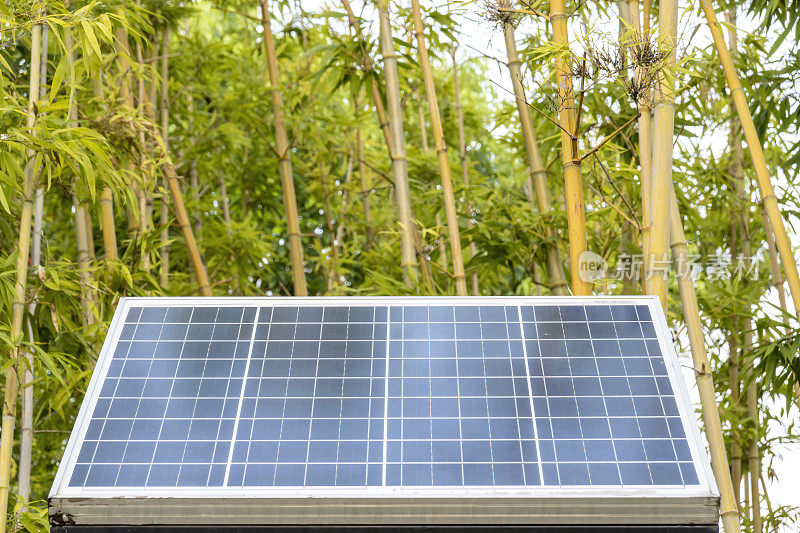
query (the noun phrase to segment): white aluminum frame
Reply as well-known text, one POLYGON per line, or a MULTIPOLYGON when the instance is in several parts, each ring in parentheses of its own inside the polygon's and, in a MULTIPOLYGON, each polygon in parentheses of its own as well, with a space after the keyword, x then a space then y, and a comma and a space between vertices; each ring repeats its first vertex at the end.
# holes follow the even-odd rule
POLYGON ((533 523, 548 524, 571 523, 652 524, 717 523, 719 496, 667 323, 657 297, 646 296, 536 297, 512 296, 504 297, 158 297, 120 299, 49 495, 51 515, 56 522, 91 524, 318 524, 533 523), (88 488, 68 485, 129 307, 228 306, 258 307, 280 305, 306 306, 359 305, 370 306, 460 304, 467 302, 483 305, 602 304, 637 304, 649 307, 700 483, 696 486, 581 486, 567 487, 537 486, 515 487, 490 486, 482 487, 248 487, 88 488))

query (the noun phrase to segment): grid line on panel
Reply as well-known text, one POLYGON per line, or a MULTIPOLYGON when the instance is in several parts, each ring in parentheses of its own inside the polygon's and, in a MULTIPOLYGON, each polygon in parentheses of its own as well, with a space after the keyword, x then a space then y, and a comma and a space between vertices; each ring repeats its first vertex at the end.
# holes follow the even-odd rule
POLYGON ((390 359, 389 354, 391 342, 391 330, 392 328, 391 307, 387 307, 386 328, 385 356, 384 387, 384 409, 382 460, 382 487, 387 486, 388 440, 388 423, 389 401, 389 387, 390 365, 390 359))
MULTIPOLYGON (((334 480, 338 480, 340 464, 339 458, 341 454, 342 440, 341 436, 342 434, 342 421, 344 412, 343 398, 339 410, 337 444, 337 454, 335 466, 334 468, 335 472, 334 480)), ((348 306, 347 313, 347 317, 343 321, 346 325, 345 327, 349 329, 349 321, 350 309, 348 306)), ((345 359, 344 363, 343 376, 344 379, 346 372, 347 360, 345 359)), ((321 342, 320 344, 320 352, 321 350, 321 342)), ((342 392, 342 397, 345 395, 342 392)), ((319 356, 317 360, 319 361, 319 356)), ((324 326, 324 319, 323 324, 324 326)))
MULTIPOLYGON (((488 389, 484 398, 484 402, 486 406, 487 420, 487 424, 490 428, 489 441, 489 462, 491 466, 492 478, 492 485, 497 485, 494 476, 494 464, 493 449, 491 435, 491 428, 489 414, 488 387, 486 367, 486 355, 485 348, 482 342, 481 351, 481 364, 483 368, 483 376, 484 388, 488 389)), ((483 338, 483 323, 480 316, 480 307, 479 310, 479 316, 478 329, 480 332, 479 338, 483 338)), ((461 434, 462 447, 463 449, 463 434, 461 434)), ((462 463, 464 458, 462 454, 462 463)))
MULTIPOLYGON (((530 404, 531 414, 531 421, 533 426, 534 438, 536 445, 537 463, 539 474, 539 483, 541 486, 544 482, 542 467, 542 459, 538 431, 538 426, 536 422, 536 414, 534 409, 533 394, 533 386, 530 374, 529 362, 527 348, 527 344, 528 340, 525 336, 522 315, 522 306, 517 306, 518 317, 518 321, 520 328, 521 341, 523 349, 524 363, 528 387, 529 391, 528 398, 530 404)), ((538 343, 538 339, 534 341, 538 343)))
MULTIPOLYGON (((319 365, 322 342, 322 327, 320 327, 320 333, 318 339, 317 354, 315 366, 315 376, 314 388, 311 400, 311 412, 313 416, 315 402, 317 396, 316 392, 318 381, 316 378, 319 374, 319 365)), ((309 445, 307 449, 304 480, 304 484, 306 484, 308 479, 308 465, 310 461, 311 445, 311 436, 313 421, 309 423, 308 439, 309 445)), ((294 355, 294 344, 293 342, 292 355, 294 355)), ((288 378, 287 380, 287 387, 288 385, 288 378)))
MULTIPOLYGON (((253 319, 253 324, 246 361, 244 366, 244 370, 237 408, 232 431, 230 447, 222 486, 227 487, 228 483, 237 435, 240 418, 246 387, 252 355, 255 337, 258 329, 260 315, 264 309, 271 309, 267 307, 258 308, 253 319)), ((268 329, 270 324, 267 324, 268 329)))
MULTIPOLYGON (((461 408, 461 400, 462 396, 461 391, 461 379, 458 362, 459 360, 459 343, 455 342, 456 381, 457 399, 457 409, 459 428, 459 451, 461 460, 460 465, 462 484, 465 484, 464 457, 463 418, 461 408)), ((456 324, 455 317, 455 309, 454 312, 454 324, 456 324)))

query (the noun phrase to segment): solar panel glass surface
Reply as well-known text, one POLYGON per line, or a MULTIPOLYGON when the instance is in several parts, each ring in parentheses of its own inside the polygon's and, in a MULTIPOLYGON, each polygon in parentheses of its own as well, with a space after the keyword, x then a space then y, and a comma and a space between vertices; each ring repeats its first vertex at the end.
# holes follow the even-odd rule
POLYGON ((169 305, 165 303, 139 305, 132 299, 99 364, 99 386, 89 403, 67 479, 71 488, 262 487, 374 487, 697 486, 700 482, 683 412, 667 367, 669 361, 647 303, 535 303, 536 299, 489 305, 477 299, 454 303, 385 301, 385 306, 372 303, 296 305, 255 300, 246 305, 169 305))

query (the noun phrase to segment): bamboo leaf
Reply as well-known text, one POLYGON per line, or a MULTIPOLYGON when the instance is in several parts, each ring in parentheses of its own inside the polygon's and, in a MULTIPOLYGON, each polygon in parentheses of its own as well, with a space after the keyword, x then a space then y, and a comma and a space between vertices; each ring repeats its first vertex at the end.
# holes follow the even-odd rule
POLYGON ((59 62, 54 72, 51 84, 49 99, 50 103, 52 104, 66 76, 69 65, 69 57, 65 54, 59 62))
POLYGON ((98 58, 102 58, 102 53, 98 42, 94 33, 92 26, 89 21, 85 20, 81 20, 81 25, 83 29, 85 37, 89 44, 91 48, 94 52, 98 58))

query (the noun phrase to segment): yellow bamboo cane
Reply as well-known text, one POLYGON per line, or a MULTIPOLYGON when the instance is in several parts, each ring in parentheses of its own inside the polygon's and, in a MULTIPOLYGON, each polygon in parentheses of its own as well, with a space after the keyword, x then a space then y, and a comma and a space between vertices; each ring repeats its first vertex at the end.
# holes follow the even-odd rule
MULTIPOLYGON (((2 434, 0 438, 0 533, 5 533, 6 528, 13 442, 15 429, 17 399, 19 390, 20 350, 23 335, 22 329, 26 298, 29 251, 34 199, 36 170, 34 166, 34 154, 30 149, 27 154, 28 162, 25 168, 21 202, 20 223, 18 236, 16 274, 12 304, 12 313, 10 359, 13 363, 6 371, 6 383, 2 419, 2 434)), ((29 84, 29 99, 26 125, 28 130, 32 135, 36 122, 36 104, 39 92, 42 26, 37 24, 31 28, 31 60, 29 84)))
POLYGON ((563 170, 565 185, 565 205, 567 212, 572 289, 574 295, 589 295, 591 291, 591 284, 580 277, 580 269, 581 256, 587 249, 587 243, 580 156, 576 136, 576 117, 570 64, 566 6, 564 0, 551 0, 551 20, 554 44, 560 49, 556 59, 555 67, 560 117, 563 170))
MULTIPOLYGON (((32 449, 34 432, 33 426, 34 410, 34 377, 33 373, 34 359, 33 353, 29 350, 21 350, 20 358, 25 360, 21 383, 22 394, 21 403, 22 412, 20 419, 20 448, 18 468, 18 492, 22 505, 19 512, 26 512, 31 488, 32 449)), ((44 203, 44 187, 38 186, 35 193, 30 267, 38 271, 41 261, 42 226, 44 203)), ((44 99, 47 93, 46 81, 47 77, 48 39, 48 26, 43 25, 41 32, 41 49, 39 91, 39 99, 44 99)), ((32 316, 35 312, 37 305, 37 299, 35 295, 28 304, 28 314, 32 316)), ((29 341, 34 342, 33 328, 29 320, 27 326, 29 341)))
MULTIPOLYGON (((458 70, 458 65, 456 59, 456 47, 454 43, 451 49, 451 53, 453 68, 453 77, 456 111, 458 125, 459 145, 459 157, 461 164, 463 185, 469 203, 469 197, 470 182, 469 175, 469 164, 467 159, 464 118, 462 101, 461 101, 458 70)), ((479 295, 479 283, 477 269, 473 269, 470 276, 472 293, 475 297, 479 295)), ((476 256, 476 247, 474 241, 470 238, 469 247, 470 260, 476 256)), ((472 221, 472 206, 469 204, 470 216, 467 221, 467 227, 471 229, 474 225, 472 221)))
POLYGON ((267 0, 260 0, 264 42, 264 47, 267 61, 271 90, 276 137, 276 146, 279 159, 279 170, 282 182, 283 196, 287 220, 289 244, 295 296, 307 296, 307 290, 297 205, 288 137, 284 120, 283 99, 281 90, 273 35, 271 28, 271 18, 267 0))
POLYGON ((415 248, 415 238, 410 201, 410 191, 403 126, 402 106, 399 88, 399 79, 397 67, 397 58, 391 33, 388 0, 377 0, 379 14, 381 51, 383 59, 388 112, 390 117, 389 125, 391 132, 391 145, 390 149, 394 182, 395 199, 397 204, 401 255, 401 266, 405 283, 411 287, 417 282, 419 265, 415 248))
POLYGON ((701 401, 702 417, 710 451, 712 468, 721 494, 721 516, 725 533, 739 533, 740 529, 737 507, 727 459, 726 451, 712 377, 712 370, 706 353, 705 342, 696 295, 691 273, 692 268, 674 189, 667 192, 668 196, 666 203, 669 210, 670 236, 674 264, 680 292, 683 312, 693 360, 696 381, 701 401))
POLYGON ((440 170, 445 211, 449 236, 453 267, 453 274, 457 295, 462 296, 468 295, 461 242, 453 187, 450 172, 450 167, 435 87, 426 44, 424 36, 424 30, 420 7, 418 0, 412 0, 412 12, 419 57, 432 125, 433 134, 440 170))
POLYGON ((677 0, 667 0, 660 3, 659 16, 659 48, 668 54, 664 67, 660 75, 660 82, 655 100, 654 111, 654 127, 655 133, 653 141, 651 190, 650 225, 647 243, 648 255, 645 259, 648 269, 648 274, 645 281, 647 293, 658 296, 663 308, 667 310, 667 295, 669 271, 669 203, 662 200, 667 198, 673 189, 672 172, 672 156, 674 121, 674 69, 676 61, 675 47, 677 40, 677 0))
MULTIPOLYGON (((507 64, 511 79, 528 161, 527 174, 528 192, 532 208, 536 209, 544 220, 546 241, 545 247, 551 290, 556 296, 569 294, 560 253, 551 221, 552 206, 547 176, 541 156, 522 80, 521 64, 516 45, 513 20, 506 20, 502 25, 508 60, 507 64), (537 203, 534 208, 533 200, 537 203)), ((499 6, 510 8, 510 4, 500 1, 499 6)))
POLYGON ((800 278, 795 260, 770 178, 760 141, 740 82, 730 52, 727 47, 718 21, 710 0, 701 0, 700 2, 711 32, 737 112, 742 125, 743 131, 750 153, 758 184, 761 199, 773 230, 777 247, 787 279, 794 304, 796 317, 800 309, 800 278))

